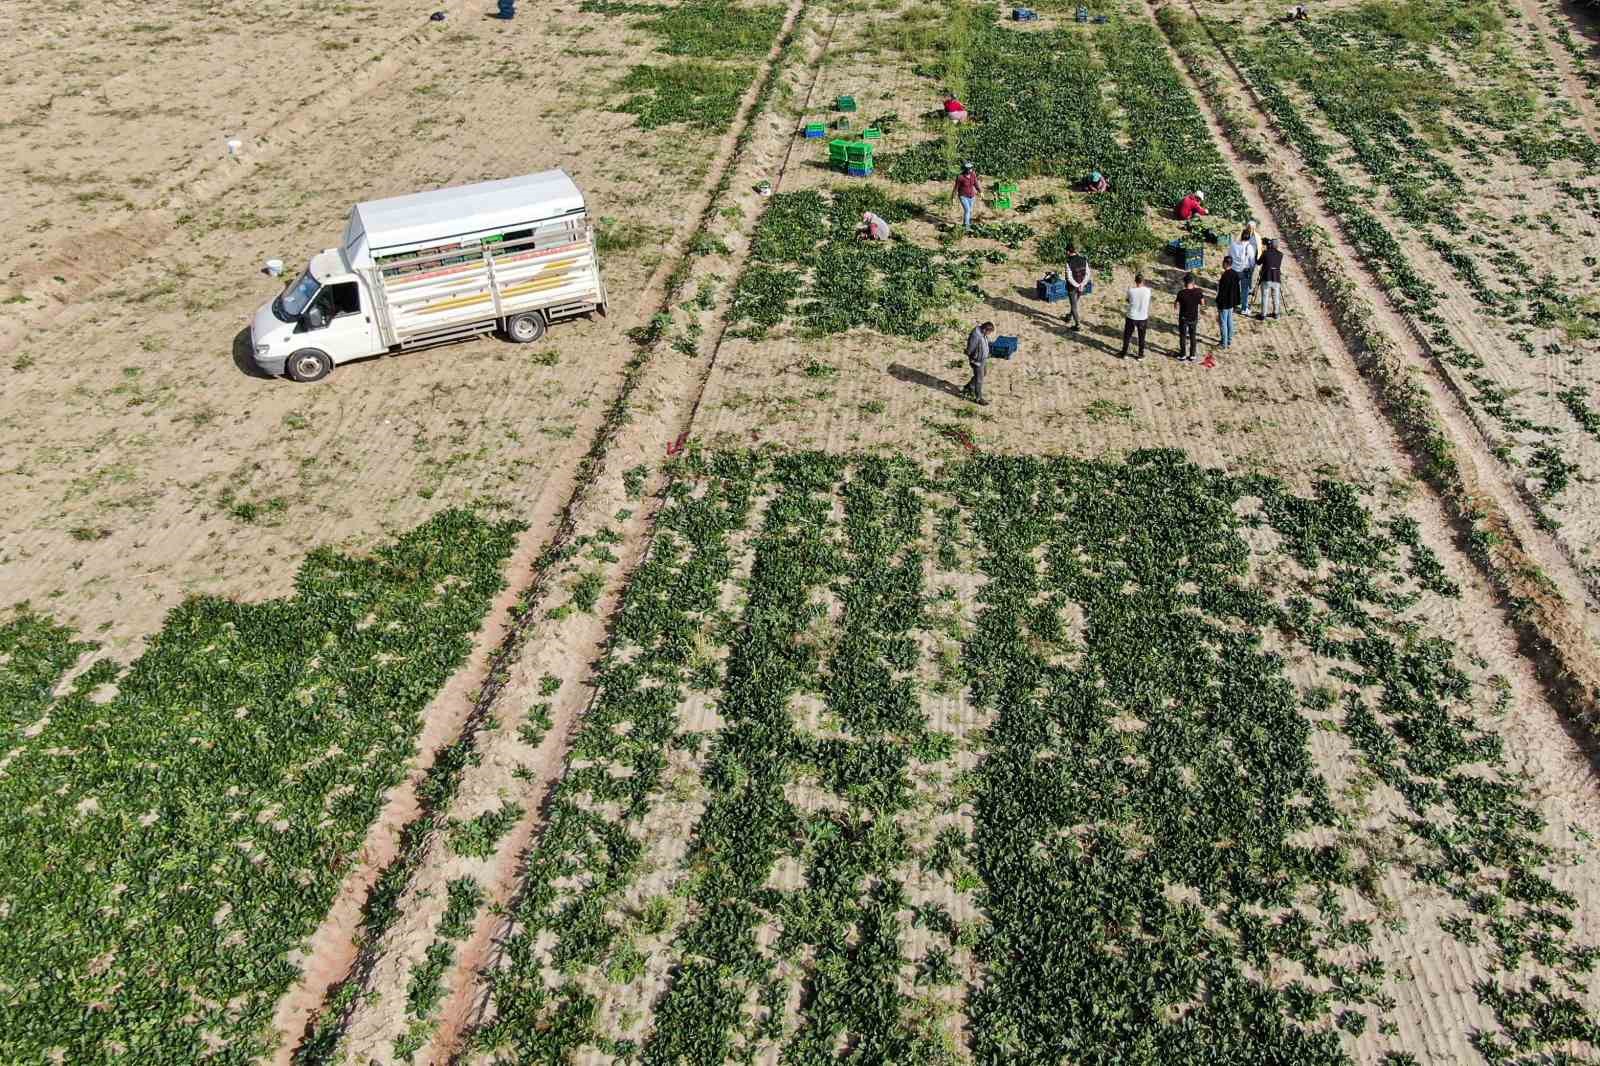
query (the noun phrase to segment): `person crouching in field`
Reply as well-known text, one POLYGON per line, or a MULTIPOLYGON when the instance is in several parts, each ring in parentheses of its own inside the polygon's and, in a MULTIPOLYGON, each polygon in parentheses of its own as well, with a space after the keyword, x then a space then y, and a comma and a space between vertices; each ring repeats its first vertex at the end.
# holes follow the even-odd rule
POLYGON ((1207 212, 1203 204, 1205 197, 1203 191, 1197 191, 1182 199, 1176 210, 1176 218, 1181 221, 1186 221, 1197 216, 1205 216, 1207 212))
POLYGON ((891 231, 889 224, 884 219, 872 212, 863 212, 861 229, 857 231, 857 238, 861 240, 878 241, 886 241, 890 239, 891 231))
POLYGON ((957 122, 965 121, 967 117, 967 111, 963 103, 952 94, 947 92, 944 99, 943 108, 946 116, 950 121, 957 122))

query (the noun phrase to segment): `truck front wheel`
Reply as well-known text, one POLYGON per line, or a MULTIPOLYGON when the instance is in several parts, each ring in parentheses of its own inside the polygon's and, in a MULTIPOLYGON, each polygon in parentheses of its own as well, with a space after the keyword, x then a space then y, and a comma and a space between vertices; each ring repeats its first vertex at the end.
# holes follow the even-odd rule
POLYGON ((286 363, 286 369, 289 377, 298 382, 314 382, 330 374, 333 365, 330 357, 324 352, 314 349, 300 349, 291 354, 286 363))
POLYGON ((505 336, 513 343, 524 344, 536 341, 543 337, 546 331, 546 326, 542 316, 536 313, 527 313, 514 316, 507 320, 505 326, 505 336))

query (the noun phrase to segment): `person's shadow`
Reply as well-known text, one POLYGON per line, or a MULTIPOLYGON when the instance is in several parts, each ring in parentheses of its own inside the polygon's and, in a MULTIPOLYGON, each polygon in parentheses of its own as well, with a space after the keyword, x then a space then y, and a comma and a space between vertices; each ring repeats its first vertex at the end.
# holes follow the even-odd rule
MULTIPOLYGON (((1047 312, 1038 304, 1026 304, 1001 296, 995 296, 985 300, 988 305, 998 311, 1025 318, 1042 330, 1064 337, 1072 335, 1062 317, 1068 306, 1066 301, 1045 305, 1059 310, 1047 312)), ((1018 295, 1030 298, 1034 296, 1036 290, 1020 287, 1015 290, 1018 295)))
POLYGON ((958 398, 963 396, 961 386, 919 370, 897 363, 889 365, 888 371, 889 375, 899 381, 928 388, 958 398))

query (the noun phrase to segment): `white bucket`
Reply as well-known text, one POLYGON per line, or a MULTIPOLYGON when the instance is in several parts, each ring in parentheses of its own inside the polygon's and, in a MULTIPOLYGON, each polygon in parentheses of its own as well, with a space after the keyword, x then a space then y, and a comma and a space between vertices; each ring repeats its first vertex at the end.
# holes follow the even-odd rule
POLYGON ((225 141, 229 156, 236 156, 242 147, 242 140, 235 138, 231 138, 225 141))
POLYGON ((284 269, 284 264, 282 260, 274 258, 266 261, 264 267, 265 271, 269 276, 276 277, 281 275, 284 269))

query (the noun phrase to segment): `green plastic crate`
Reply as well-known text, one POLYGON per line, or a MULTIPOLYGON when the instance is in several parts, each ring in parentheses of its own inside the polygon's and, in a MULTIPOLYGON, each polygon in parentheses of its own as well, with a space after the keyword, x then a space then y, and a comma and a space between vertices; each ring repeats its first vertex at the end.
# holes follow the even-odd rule
POLYGON ((847 158, 846 148, 852 142, 842 138, 836 138, 828 142, 830 166, 843 168, 846 164, 847 158))
POLYGON ((877 141, 881 136, 881 131, 876 128, 868 127, 862 131, 861 135, 863 140, 868 141, 877 141))
POLYGON ((839 117, 833 124, 834 128, 841 131, 851 131, 853 127, 853 120, 847 117, 839 117))
POLYGON ((855 112, 857 109, 857 104, 853 95, 842 95, 836 98, 836 110, 843 112, 855 112))
POLYGON ((997 186, 993 205, 996 209, 1007 210, 1013 208, 1013 200, 1018 191, 1018 185, 1011 183, 1002 183, 997 186))

